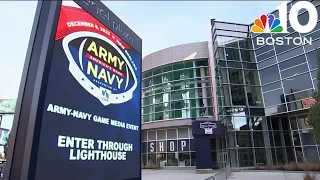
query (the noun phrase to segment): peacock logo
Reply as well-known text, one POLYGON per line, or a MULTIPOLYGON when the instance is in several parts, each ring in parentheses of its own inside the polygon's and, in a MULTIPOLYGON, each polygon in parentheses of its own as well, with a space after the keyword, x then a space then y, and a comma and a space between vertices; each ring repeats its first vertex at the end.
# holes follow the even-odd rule
POLYGON ((280 33, 283 31, 283 27, 279 24, 281 23, 279 19, 277 18, 272 14, 266 15, 264 14, 260 16, 260 18, 255 19, 254 24, 251 28, 251 31, 254 33, 280 33))

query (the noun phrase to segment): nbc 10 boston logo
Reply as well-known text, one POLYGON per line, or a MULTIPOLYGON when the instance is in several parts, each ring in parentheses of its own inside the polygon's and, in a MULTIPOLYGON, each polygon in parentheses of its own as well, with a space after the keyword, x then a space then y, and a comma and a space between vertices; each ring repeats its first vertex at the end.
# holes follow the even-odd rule
POLYGON ((133 69, 127 57, 116 44, 106 37, 93 32, 83 31, 72 33, 64 37, 62 44, 66 55, 70 63, 69 70, 73 76, 86 91, 98 99, 104 105, 124 103, 132 99, 133 93, 137 86, 137 78, 133 69))
POLYGON ((288 15, 287 2, 284 2, 275 9, 279 12, 279 17, 277 18, 272 14, 267 15, 263 14, 259 18, 255 19, 253 26, 251 28, 251 33, 270 33, 274 36, 267 37, 263 37, 259 36, 255 38, 256 42, 255 43, 259 46, 266 45, 264 44, 271 45, 288 45, 293 44, 299 46, 299 45, 312 44, 312 37, 307 38, 300 36, 296 37, 292 37, 286 34, 293 33, 288 31, 287 22, 289 22, 294 33, 295 32, 306 34, 312 31, 316 27, 318 19, 318 13, 316 8, 311 2, 305 1, 299 1, 292 5, 288 15), (298 17, 299 13, 303 12, 305 10, 309 14, 309 18, 306 24, 300 24, 298 17), (282 37, 276 37, 273 35, 283 33, 282 37))

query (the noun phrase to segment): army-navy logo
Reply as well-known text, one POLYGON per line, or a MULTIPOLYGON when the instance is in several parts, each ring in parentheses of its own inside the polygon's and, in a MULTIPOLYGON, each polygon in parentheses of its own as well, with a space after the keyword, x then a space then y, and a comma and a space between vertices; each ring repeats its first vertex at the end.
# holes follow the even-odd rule
POLYGON ((104 36, 92 32, 83 31, 77 32, 68 35, 62 40, 63 48, 70 63, 69 70, 73 76, 81 85, 84 88, 92 95, 100 100, 103 105, 116 104, 124 103, 132 98, 133 93, 137 86, 137 79, 132 66, 125 55, 116 44, 104 36))

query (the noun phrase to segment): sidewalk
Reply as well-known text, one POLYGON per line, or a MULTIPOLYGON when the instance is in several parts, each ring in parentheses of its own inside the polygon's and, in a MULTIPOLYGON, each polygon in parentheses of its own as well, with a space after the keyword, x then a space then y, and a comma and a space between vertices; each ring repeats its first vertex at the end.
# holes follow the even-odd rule
POLYGON ((164 169, 158 170, 151 170, 143 169, 142 172, 142 180, 203 180, 213 175, 214 174, 196 174, 196 171, 194 170, 162 170, 164 169))
MULTIPOLYGON (((246 180, 250 179, 269 180, 303 180, 303 177, 304 173, 298 172, 299 173, 293 172, 283 172, 285 171, 279 172, 264 172, 258 171, 260 172, 232 172, 232 174, 230 178, 227 179, 230 180, 246 180)), ((319 173, 316 177, 316 180, 320 180, 320 175, 319 173)))

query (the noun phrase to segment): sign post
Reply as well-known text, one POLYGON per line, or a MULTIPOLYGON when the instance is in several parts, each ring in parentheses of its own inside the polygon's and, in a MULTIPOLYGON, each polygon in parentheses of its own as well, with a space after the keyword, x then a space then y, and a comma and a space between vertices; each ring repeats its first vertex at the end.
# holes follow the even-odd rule
POLYGON ((192 126, 193 136, 195 141, 196 161, 196 169, 199 170, 205 170, 212 169, 213 167, 214 162, 212 162, 211 144, 211 140, 212 136, 219 136, 224 133, 225 130, 220 121, 206 120, 196 120, 192 122, 192 126))
POLYGON ((140 130, 141 124, 141 48, 142 40, 100 1, 85 0, 81 1, 58 1, 39 1, 37 7, 29 44, 15 112, 15 117, 9 143, 7 162, 4 176, 5 180, 59 180, 82 179, 86 180, 97 179, 124 179, 141 180, 140 130))

